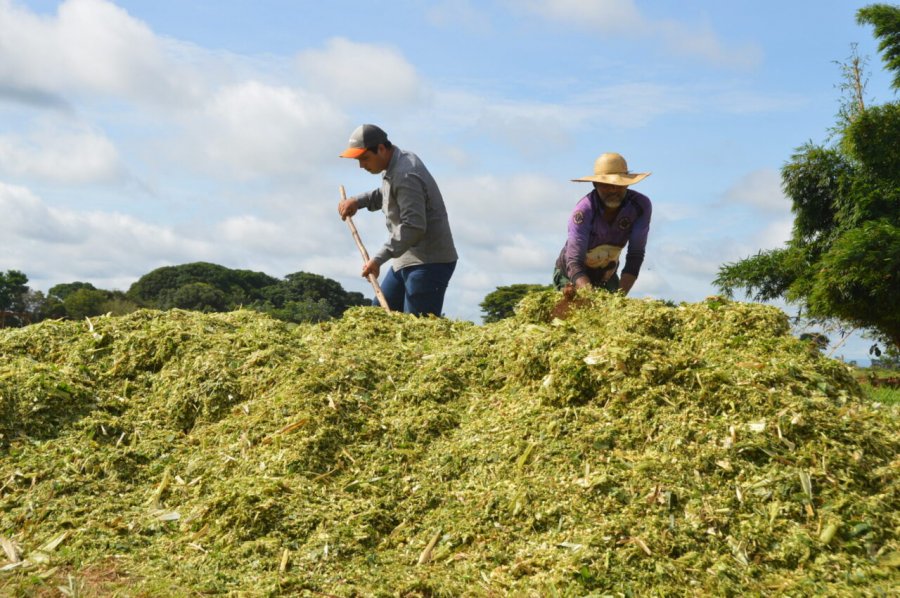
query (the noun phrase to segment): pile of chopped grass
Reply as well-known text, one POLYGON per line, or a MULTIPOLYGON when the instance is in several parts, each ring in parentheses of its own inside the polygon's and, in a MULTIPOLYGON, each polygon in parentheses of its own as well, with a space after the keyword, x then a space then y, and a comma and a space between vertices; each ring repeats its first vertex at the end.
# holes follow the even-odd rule
POLYGON ((866 402, 849 369, 790 336, 786 316, 774 308, 715 299, 676 307, 601 293, 581 295, 584 305, 564 321, 550 319, 557 292, 527 296, 514 318, 485 326, 357 308, 332 323, 290 326, 251 311, 220 314, 145 311, 86 323, 48 322, 0 334, 0 593, 30 596, 61 585, 80 595, 153 595, 221 594, 338 596, 581 595, 889 594, 900 582, 897 407, 866 402))

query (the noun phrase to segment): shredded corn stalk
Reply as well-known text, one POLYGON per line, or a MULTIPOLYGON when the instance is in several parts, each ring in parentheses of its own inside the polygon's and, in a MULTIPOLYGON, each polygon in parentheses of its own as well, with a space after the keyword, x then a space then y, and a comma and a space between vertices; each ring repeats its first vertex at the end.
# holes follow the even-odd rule
POLYGON ((528 295, 513 318, 486 326, 354 308, 332 323, 292 326, 249 311, 220 314, 144 311, 85 322, 48 322, 0 333, 0 594, 22 595, 67 584, 87 595, 189 595, 200 594, 384 596, 534 595, 886 595, 898 586, 900 512, 897 408, 867 403, 846 367, 790 336, 787 317, 775 308, 716 299, 674 307, 601 293, 581 293, 583 303, 563 321, 551 319, 559 293, 528 295))

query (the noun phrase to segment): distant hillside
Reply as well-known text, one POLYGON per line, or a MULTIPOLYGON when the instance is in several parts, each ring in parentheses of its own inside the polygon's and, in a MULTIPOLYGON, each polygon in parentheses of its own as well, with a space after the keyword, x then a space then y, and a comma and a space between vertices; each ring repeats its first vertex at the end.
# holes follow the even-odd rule
POLYGON ((712 299, 678 307, 601 293, 581 295, 585 305, 563 322, 549 316, 558 293, 528 295, 513 318, 487 325, 386 313, 376 308, 351 308, 339 319, 318 324, 291 325, 252 311, 206 314, 171 309, 75 322, 52 321, 0 332, 0 595, 173 596, 220 594, 313 596, 794 595, 887 595, 900 584, 899 410, 866 402, 847 367, 791 336, 785 314, 771 307, 712 299))

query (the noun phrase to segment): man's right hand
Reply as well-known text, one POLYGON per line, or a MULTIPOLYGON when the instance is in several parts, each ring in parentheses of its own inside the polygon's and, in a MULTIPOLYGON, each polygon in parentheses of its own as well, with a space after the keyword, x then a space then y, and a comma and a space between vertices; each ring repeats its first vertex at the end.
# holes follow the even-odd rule
POLYGON ((586 287, 590 287, 592 286, 588 277, 586 276, 579 276, 575 281, 575 285, 577 289, 581 289, 586 287))
POLYGON ((343 200, 339 202, 338 207, 338 211, 340 215, 342 220, 346 220, 347 217, 352 217, 357 213, 358 209, 358 204, 356 199, 350 198, 352 199, 343 200))
POLYGON ((363 267, 361 274, 365 278, 373 274, 376 279, 380 276, 380 264, 376 261, 374 259, 370 259, 363 267))

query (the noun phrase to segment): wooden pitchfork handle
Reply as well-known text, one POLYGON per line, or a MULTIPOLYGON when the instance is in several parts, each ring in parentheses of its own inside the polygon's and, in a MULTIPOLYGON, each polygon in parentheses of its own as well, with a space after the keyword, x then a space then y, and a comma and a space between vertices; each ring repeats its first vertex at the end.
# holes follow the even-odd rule
MULTIPOLYGON (((364 265, 370 261, 369 255, 362 242, 356 227, 352 220, 352 217, 348 216, 345 219, 349 227, 353 237, 362 256, 364 265)), ((387 312, 391 311, 387 301, 374 274, 370 273, 367 277, 371 284, 375 292, 377 298, 380 304, 387 312)), ((340 193, 342 201, 347 201, 344 185, 340 185, 340 193)))

